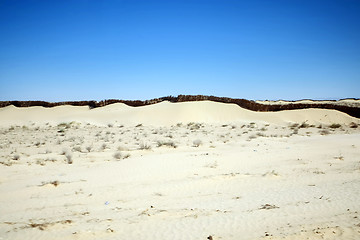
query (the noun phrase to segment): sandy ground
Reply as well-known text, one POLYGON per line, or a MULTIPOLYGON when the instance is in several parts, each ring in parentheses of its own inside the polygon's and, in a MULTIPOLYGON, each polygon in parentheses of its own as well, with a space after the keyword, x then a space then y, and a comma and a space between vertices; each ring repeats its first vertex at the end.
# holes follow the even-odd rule
POLYGON ((37 114, 29 115, 34 109, 16 109, 12 107, 0 109, 0 239, 219 239, 360 239, 360 128, 359 121, 339 112, 326 110, 290 111, 266 115, 241 110, 241 117, 230 105, 228 110, 221 109, 227 121, 208 113, 222 105, 207 103, 207 111, 197 112, 196 104, 181 106, 185 112, 190 110, 198 114, 173 124, 180 117, 168 114, 169 103, 137 110, 121 105, 110 106, 90 113, 88 109, 72 107, 45 109, 35 108, 37 114), (153 122, 155 117, 144 118, 150 111, 167 120, 157 124, 153 122), (189 119, 204 120, 190 123, 189 119))
POLYGON ((341 99, 343 100, 332 101, 328 101, 324 100, 320 101, 310 100, 288 101, 279 100, 277 101, 268 101, 270 100, 262 101, 259 100, 255 102, 257 102, 263 104, 267 104, 271 105, 278 104, 282 105, 293 104, 332 104, 345 106, 356 107, 360 107, 360 100, 358 99, 341 99))

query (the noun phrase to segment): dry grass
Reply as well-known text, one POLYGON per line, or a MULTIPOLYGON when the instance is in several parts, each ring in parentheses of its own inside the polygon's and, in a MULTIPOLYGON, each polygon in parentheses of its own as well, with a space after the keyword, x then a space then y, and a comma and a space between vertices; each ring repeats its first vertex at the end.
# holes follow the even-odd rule
POLYGON ((66 153, 65 156, 68 164, 72 164, 73 162, 72 158, 72 154, 70 153, 66 153))
POLYGON ((334 123, 329 126, 329 127, 334 129, 342 127, 341 126, 341 124, 335 123, 334 123))
POLYGON ((112 156, 116 159, 119 160, 123 157, 122 156, 121 152, 117 152, 112 156))
POLYGON ((146 143, 141 143, 139 147, 140 150, 150 150, 151 149, 151 145, 150 145, 146 143))
POLYGON ((165 146, 170 147, 177 148, 177 145, 172 141, 157 141, 157 145, 158 147, 165 146))

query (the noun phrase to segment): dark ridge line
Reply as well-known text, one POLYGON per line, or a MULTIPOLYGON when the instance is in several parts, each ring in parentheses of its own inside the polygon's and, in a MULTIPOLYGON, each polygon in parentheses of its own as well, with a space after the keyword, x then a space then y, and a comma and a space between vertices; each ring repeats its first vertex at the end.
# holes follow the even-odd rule
MULTIPOLYGON (((249 110, 261 112, 270 112, 277 111, 301 109, 314 108, 338 110, 356 118, 360 118, 360 107, 347 106, 329 103, 293 103, 289 100, 287 104, 262 104, 251 100, 222 97, 199 95, 179 95, 177 96, 169 96, 142 101, 143 100, 125 100, 111 99, 99 101, 71 101, 57 102, 35 101, 0 101, 0 108, 12 105, 16 107, 24 107, 41 106, 46 108, 64 105, 81 106, 87 106, 91 109, 117 103, 123 103, 129 106, 135 107, 155 104, 164 101, 168 101, 174 103, 180 102, 203 101, 207 100, 216 102, 236 104, 241 107, 249 110)), ((337 102, 336 100, 322 100, 325 101, 332 101, 337 102)), ((317 102, 321 102, 321 100, 316 100, 317 102)))

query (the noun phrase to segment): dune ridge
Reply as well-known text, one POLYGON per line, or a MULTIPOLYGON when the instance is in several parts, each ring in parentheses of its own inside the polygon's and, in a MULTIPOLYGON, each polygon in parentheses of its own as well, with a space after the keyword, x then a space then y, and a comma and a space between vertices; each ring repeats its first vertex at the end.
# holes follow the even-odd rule
POLYGON ((360 99, 343 99, 338 101, 334 100, 315 101, 313 100, 287 101, 251 101, 251 100, 222 97, 199 95, 179 95, 177 96, 170 96, 152 99, 143 101, 139 100, 127 100, 111 99, 99 101, 76 101, 56 102, 34 101, 0 101, 0 108, 12 105, 19 107, 30 107, 34 106, 51 107, 66 105, 77 106, 87 106, 90 108, 96 108, 105 106, 116 103, 123 103, 129 106, 137 107, 155 104, 164 101, 168 101, 173 103, 199 101, 211 101, 223 103, 233 103, 243 108, 254 111, 267 112, 299 109, 316 108, 337 110, 348 114, 354 117, 360 118, 360 99))
POLYGON ((39 122, 44 123, 49 122, 58 123, 75 121, 106 125, 106 124, 117 122, 124 124, 171 125, 179 123, 199 122, 208 123, 243 122, 254 122, 273 123, 281 125, 286 125, 290 122, 313 124, 331 124, 335 123, 348 124, 353 122, 360 123, 360 120, 356 118, 335 110, 325 109, 303 109, 272 112, 256 112, 242 108, 235 104, 223 103, 208 101, 184 102, 175 103, 164 101, 154 104, 136 107, 132 107, 122 103, 116 103, 97 108, 90 109, 86 106, 74 106, 66 105, 47 108, 37 106, 25 108, 19 108, 11 105, 0 109, 0 125, 25 124, 29 122, 39 122))

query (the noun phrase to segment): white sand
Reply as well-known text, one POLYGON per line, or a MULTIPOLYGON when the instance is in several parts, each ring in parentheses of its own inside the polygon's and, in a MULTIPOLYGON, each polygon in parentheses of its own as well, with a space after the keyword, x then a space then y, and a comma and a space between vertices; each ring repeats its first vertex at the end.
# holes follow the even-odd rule
POLYGON ((39 123, 56 123, 76 121, 98 124, 118 123, 125 124, 135 124, 139 123, 156 126, 161 125, 173 125, 178 123, 201 122, 205 123, 252 122, 261 122, 281 124, 286 124, 289 122, 296 122, 300 123, 305 121, 310 124, 322 124, 359 122, 359 119, 353 118, 344 113, 335 110, 315 109, 308 109, 273 112, 255 112, 244 109, 235 104, 227 104, 208 101, 193 102, 172 103, 165 101, 160 103, 141 107, 130 107, 124 104, 118 103, 99 108, 91 109, 85 106, 80 107, 72 106, 60 106, 52 108, 37 107, 21 108, 10 106, 0 109, 0 125, 5 125, 10 126, 15 124, 22 125, 30 122, 39 123))
POLYGON ((288 101, 281 100, 275 101, 270 101, 268 100, 262 101, 261 100, 255 101, 262 104, 267 104, 271 105, 278 104, 282 105, 293 104, 330 104, 347 106, 354 107, 360 107, 360 100, 358 99, 341 99, 343 100, 332 101, 328 101, 324 100, 320 101, 310 100, 288 101))
POLYGON ((48 109, 39 107, 25 108, 6 107, 0 110, 0 239, 198 239, 206 239, 210 235, 214 239, 360 239, 360 127, 354 128, 360 121, 338 111, 313 109, 267 113, 258 113, 245 110, 235 105, 209 102, 175 103, 165 102, 135 109, 119 103, 91 110, 85 107, 64 106, 48 109), (297 125, 305 122, 316 126, 297 125), (193 146, 201 139, 200 147, 193 146))

